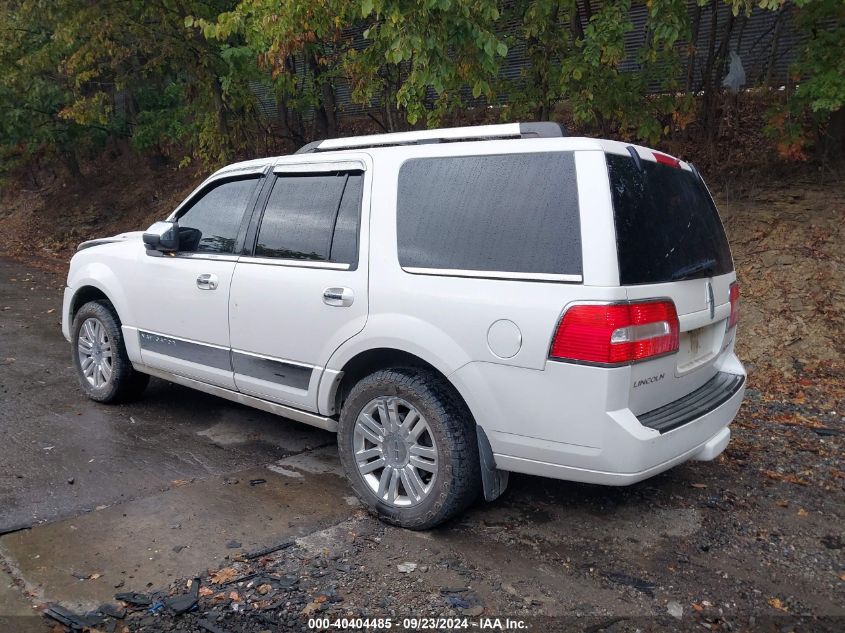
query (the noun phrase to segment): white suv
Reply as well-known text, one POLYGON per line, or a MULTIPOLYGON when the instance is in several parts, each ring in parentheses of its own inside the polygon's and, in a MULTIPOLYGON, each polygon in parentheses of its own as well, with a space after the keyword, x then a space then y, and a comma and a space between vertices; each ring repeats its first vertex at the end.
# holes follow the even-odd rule
POLYGON ((169 216, 149 230, 83 243, 71 262, 63 309, 63 333, 71 343, 83 391, 96 401, 111 402, 139 395, 152 375, 335 432, 345 473, 364 504, 387 521, 410 528, 429 528, 462 511, 481 494, 491 501, 505 490, 509 471, 606 485, 632 484, 688 460, 711 460, 724 450, 744 392, 745 372, 734 351, 739 293, 729 247, 716 208, 700 175, 692 165, 647 148, 612 141, 564 137, 557 124, 508 124, 328 140, 306 146, 293 155, 234 164, 214 173, 169 216))

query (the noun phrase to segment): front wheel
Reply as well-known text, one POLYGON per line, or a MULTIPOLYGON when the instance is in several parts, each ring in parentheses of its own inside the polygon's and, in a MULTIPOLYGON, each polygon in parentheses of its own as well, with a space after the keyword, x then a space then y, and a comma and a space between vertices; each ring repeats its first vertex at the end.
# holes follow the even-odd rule
POLYGON ((93 301, 85 304, 76 313, 72 327, 73 359, 81 387, 88 397, 98 402, 113 403, 131 400, 141 395, 149 380, 149 376, 136 371, 128 357, 118 319, 110 303, 103 301, 93 301))
POLYGON ((389 523, 411 529, 429 529, 460 513, 478 497, 481 487, 480 469, 474 423, 466 407, 451 387, 438 375, 428 370, 413 368, 397 368, 378 371, 363 379, 353 388, 342 409, 338 429, 339 450, 345 473, 356 492, 371 512, 389 523))

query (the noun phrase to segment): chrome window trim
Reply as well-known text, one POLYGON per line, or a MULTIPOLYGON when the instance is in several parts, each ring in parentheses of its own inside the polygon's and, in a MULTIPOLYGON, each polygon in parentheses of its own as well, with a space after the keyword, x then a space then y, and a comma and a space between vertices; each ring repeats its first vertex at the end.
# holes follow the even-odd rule
POLYGON ((232 254, 217 254, 209 252, 189 252, 177 252, 173 255, 169 255, 170 257, 202 260, 219 261, 230 262, 237 262, 240 256, 232 254))
POLYGON ((285 267, 306 268, 336 270, 348 270, 352 267, 348 263, 330 262, 317 260, 282 259, 248 256, 240 256, 239 263, 262 265, 285 266, 285 267))
POLYGON ((567 283, 580 283, 584 280, 582 275, 564 274, 528 273, 518 272, 451 269, 409 267, 402 267, 403 271, 410 274, 475 278, 492 279, 538 281, 562 282, 567 283))
POLYGON ((312 162, 278 163, 273 167, 273 173, 277 175, 287 173, 323 173, 339 171, 366 171, 366 164, 362 161, 344 159, 346 160, 323 160, 312 162))

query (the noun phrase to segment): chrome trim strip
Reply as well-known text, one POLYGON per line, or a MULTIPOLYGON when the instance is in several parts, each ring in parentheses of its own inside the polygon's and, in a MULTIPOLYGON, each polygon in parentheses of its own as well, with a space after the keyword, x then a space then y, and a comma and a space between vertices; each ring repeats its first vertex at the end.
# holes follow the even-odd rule
POLYGON ((230 352, 228 348, 203 343, 199 343, 165 335, 150 332, 138 329, 139 345, 142 351, 146 351, 217 369, 232 372, 230 352))
POLYGON ((232 367, 234 371, 236 384, 239 376, 245 379, 257 379, 307 392, 313 372, 313 368, 284 362, 253 355, 249 355, 232 351, 232 367))
POLYGON ((239 259, 239 263, 244 264, 269 265, 302 268, 307 268, 337 270, 350 270, 350 264, 346 263, 330 262, 315 260, 281 259, 244 256, 239 259))
POLYGON ((309 364, 276 357, 246 351, 232 348, 232 352, 243 355, 250 356, 279 363, 296 366, 304 368, 313 369, 318 366, 309 364))
POLYGON ((337 421, 320 415, 279 404, 213 385, 166 371, 151 368, 142 364, 132 363, 136 370, 162 379, 248 406, 332 432, 337 432, 337 421))
POLYGON ((233 262, 237 262, 239 258, 239 255, 229 254, 220 254, 200 252, 177 252, 170 257, 203 260, 233 262))
POLYGON ((273 170, 274 174, 287 173, 311 173, 341 171, 366 171, 366 166, 363 161, 351 160, 338 160, 334 161, 324 159, 319 161, 309 162, 283 163, 278 163, 274 165, 273 170))
POLYGON ((559 274, 529 273, 494 271, 425 268, 414 267, 402 267, 403 271, 411 274, 445 276, 514 280, 545 281, 575 283, 583 282, 583 275, 559 274))
POLYGON ((185 338, 161 333, 150 330, 144 330, 138 329, 139 335, 142 331, 145 333, 161 337, 175 340, 214 348, 222 350, 229 351, 230 348, 226 346, 217 345, 185 338))

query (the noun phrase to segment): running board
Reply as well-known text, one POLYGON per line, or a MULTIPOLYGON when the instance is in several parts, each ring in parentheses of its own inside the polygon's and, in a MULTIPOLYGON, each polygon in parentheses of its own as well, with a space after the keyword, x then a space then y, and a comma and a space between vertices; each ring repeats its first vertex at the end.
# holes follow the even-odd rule
POLYGON ((337 432, 337 420, 262 399, 162 370, 155 369, 142 364, 132 363, 136 370, 164 380, 197 390, 267 412, 331 432, 337 432))

